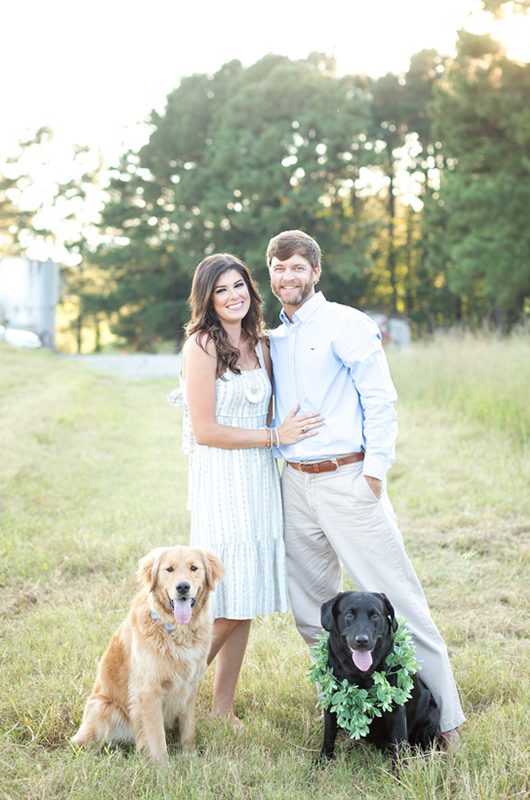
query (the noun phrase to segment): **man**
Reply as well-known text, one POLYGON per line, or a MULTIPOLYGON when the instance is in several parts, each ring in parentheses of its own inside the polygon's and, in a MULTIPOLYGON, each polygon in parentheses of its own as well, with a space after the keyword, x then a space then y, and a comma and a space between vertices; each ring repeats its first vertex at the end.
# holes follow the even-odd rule
POLYGON ((464 719, 445 645, 429 613, 424 593, 408 557, 385 486, 385 476, 393 461, 397 424, 394 406, 396 397, 377 325, 361 311, 339 304, 327 302, 321 292, 314 292, 321 273, 320 248, 315 240, 301 231, 286 231, 271 239, 267 252, 272 290, 283 306, 280 316, 283 324, 270 335, 275 387, 275 426, 279 425, 294 406, 299 405, 301 412, 320 412, 324 421, 316 434, 293 445, 279 447, 279 455, 285 462, 282 474, 282 492, 289 592, 297 627, 310 648, 321 631, 319 606, 342 590, 342 568, 343 564, 359 590, 386 592, 398 615, 404 617, 413 633, 423 677, 441 707, 442 744, 446 747, 459 738, 456 728, 464 719))

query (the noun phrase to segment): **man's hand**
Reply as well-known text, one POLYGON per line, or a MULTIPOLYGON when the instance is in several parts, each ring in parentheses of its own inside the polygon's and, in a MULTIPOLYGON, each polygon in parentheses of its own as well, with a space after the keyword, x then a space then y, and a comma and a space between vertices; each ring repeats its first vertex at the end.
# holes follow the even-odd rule
POLYGON ((364 475, 364 477, 369 486, 376 497, 379 500, 381 497, 383 486, 383 484, 381 480, 374 477, 364 475))

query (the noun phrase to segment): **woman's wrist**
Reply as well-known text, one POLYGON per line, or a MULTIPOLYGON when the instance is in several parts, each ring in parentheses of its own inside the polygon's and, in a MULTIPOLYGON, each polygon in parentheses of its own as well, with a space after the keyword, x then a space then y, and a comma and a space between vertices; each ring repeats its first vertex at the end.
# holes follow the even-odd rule
POLYGON ((266 437, 267 435, 265 447, 270 450, 273 446, 277 448, 281 445, 279 430, 276 428, 272 428, 266 427, 266 437))
POLYGON ((271 449, 274 445, 274 447, 279 448, 281 444, 280 433, 278 428, 266 427, 266 440, 265 445, 266 449, 271 449))

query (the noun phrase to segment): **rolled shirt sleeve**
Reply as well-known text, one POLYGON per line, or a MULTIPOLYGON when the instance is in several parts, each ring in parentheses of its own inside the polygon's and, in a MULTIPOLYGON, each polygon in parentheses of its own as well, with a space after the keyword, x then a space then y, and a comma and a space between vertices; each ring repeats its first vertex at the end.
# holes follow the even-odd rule
POLYGON ((337 354, 349 371, 358 395, 360 405, 362 409, 365 458, 363 466, 363 474, 383 480, 394 459, 397 434, 397 415, 394 407, 397 399, 397 394, 391 378, 387 361, 382 345, 380 332, 375 322, 363 314, 345 326, 336 340, 335 347, 337 354))

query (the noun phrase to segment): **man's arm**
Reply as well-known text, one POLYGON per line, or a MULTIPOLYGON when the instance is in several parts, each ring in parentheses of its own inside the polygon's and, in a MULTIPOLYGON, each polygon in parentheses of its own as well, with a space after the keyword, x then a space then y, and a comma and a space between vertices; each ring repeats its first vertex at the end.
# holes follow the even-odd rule
POLYGON ((358 394, 363 416, 363 435, 365 443, 364 475, 375 496, 379 498, 382 492, 383 480, 393 461, 397 431, 397 417, 394 407, 397 396, 391 378, 385 354, 382 347, 380 331, 375 323, 365 315, 360 314, 349 318, 336 345, 337 354, 348 368, 358 394))

